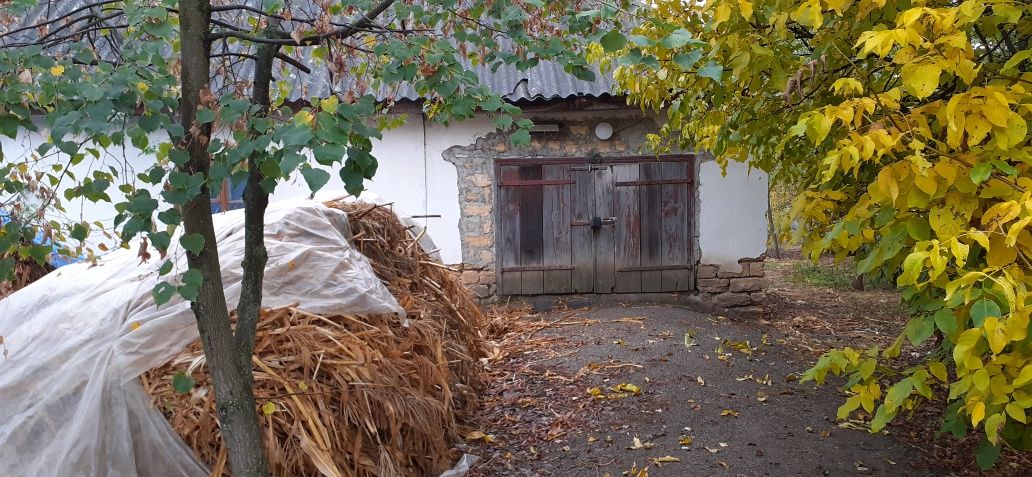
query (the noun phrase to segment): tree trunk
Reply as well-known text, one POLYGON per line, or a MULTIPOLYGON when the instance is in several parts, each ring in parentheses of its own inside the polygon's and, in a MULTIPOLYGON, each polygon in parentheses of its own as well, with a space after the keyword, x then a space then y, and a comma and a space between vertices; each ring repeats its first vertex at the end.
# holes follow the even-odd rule
MULTIPOLYGON (((235 349, 237 366, 248 381, 248 390, 253 394, 252 358, 262 299, 262 288, 265 267, 268 259, 267 250, 264 243, 264 217, 269 201, 269 194, 262 186, 263 176, 259 169, 258 160, 262 152, 255 151, 248 157, 248 177, 243 199, 245 208, 245 243, 243 263, 242 286, 237 309, 237 324, 235 338, 235 349)), ((279 48, 277 45, 261 44, 257 49, 253 81, 252 102, 260 107, 258 116, 267 116, 270 106, 270 88, 273 59, 279 48)))
POLYGON ((771 197, 771 187, 769 184, 767 198, 768 205, 767 215, 768 227, 768 234, 774 248, 774 254, 776 259, 780 259, 781 255, 779 239, 776 225, 774 222, 771 197))
MULTIPOLYGON (((260 434, 249 365, 246 371, 239 366, 221 278, 219 260, 212 220, 209 188, 205 185, 199 194, 184 205, 182 210, 184 233, 202 235, 205 247, 197 254, 187 253, 189 269, 200 271, 203 279, 196 301, 190 303, 195 316, 214 390, 223 441, 227 447, 231 467, 235 476, 268 476, 269 472, 260 434)), ((210 160, 207 150, 211 132, 210 124, 196 125, 196 113, 206 100, 212 100, 209 89, 210 67, 209 61, 210 45, 208 38, 211 5, 208 0, 180 0, 181 58, 182 99, 180 105, 181 124, 186 134, 182 145, 190 155, 183 172, 209 175, 210 160)))

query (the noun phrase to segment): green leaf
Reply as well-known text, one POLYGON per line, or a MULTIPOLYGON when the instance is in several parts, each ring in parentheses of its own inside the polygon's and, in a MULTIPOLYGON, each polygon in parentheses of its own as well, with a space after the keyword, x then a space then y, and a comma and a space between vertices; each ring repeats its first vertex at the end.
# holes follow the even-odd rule
POLYGON ((639 64, 643 58, 643 52, 639 49, 635 48, 628 51, 628 53, 624 55, 617 59, 617 64, 624 66, 631 66, 639 64))
POLYGON ((973 304, 970 311, 970 315, 974 326, 981 327, 984 321, 988 317, 1001 317, 1001 310, 998 304, 994 301, 987 298, 983 298, 973 304))
POLYGON ((185 235, 180 238, 180 244, 188 251, 196 255, 204 248, 204 238, 199 234, 193 233, 191 234, 185 235))
POLYGON ((495 127, 502 130, 506 130, 512 126, 513 122, 513 118, 508 115, 502 115, 504 116, 499 116, 493 119, 493 123, 495 127))
POLYGON ((173 264, 171 260, 166 260, 159 269, 159 276, 164 276, 171 272, 173 268, 173 264))
POLYGON ((628 42, 626 37, 618 30, 612 30, 604 35, 600 40, 600 42, 606 52, 613 52, 624 48, 628 42))
POLYGON ((687 44, 693 40, 692 34, 688 31, 682 28, 672 32, 661 40, 660 43, 664 48, 673 49, 680 48, 687 44))
POLYGON ((909 320, 904 331, 914 346, 918 346, 931 336, 935 329, 935 319, 931 316, 919 316, 909 320))
POLYGON ((175 292, 175 287, 167 282, 159 282, 152 290, 152 294, 156 305, 161 305, 168 302, 175 292))
POLYGON ((702 77, 709 78, 718 83, 721 82, 723 70, 722 66, 712 61, 711 61, 697 71, 697 75, 702 77))
POLYGON ((674 63, 683 70, 689 70, 702 58, 703 54, 700 50, 696 50, 688 53, 681 53, 674 55, 673 60, 674 63))
POLYGON ((975 452, 976 462, 982 470, 988 470, 994 466, 1001 452, 1001 447, 998 445, 994 445, 987 440, 983 440, 975 452))
POLYGON ((971 180, 977 184, 980 184, 989 178, 992 172, 992 165, 988 162, 980 162, 971 168, 970 175, 971 180))
POLYGON ((936 327, 952 340, 957 331, 957 325, 955 316, 952 310, 944 308, 936 312, 933 316, 936 327))
POLYGON ((300 172, 312 192, 315 192, 319 190, 328 182, 331 177, 329 173, 321 169, 313 168, 303 168, 300 172))
POLYGON ((530 144, 530 137, 529 130, 525 129, 520 129, 511 135, 510 139, 511 143, 515 146, 526 146, 530 144))
POLYGON ((195 384, 194 380, 183 372, 178 372, 173 376, 172 383, 173 390, 178 394, 187 394, 192 390, 195 384))
POLYGON ((190 269, 183 274, 182 281, 184 285, 194 286, 199 287, 203 281, 203 277, 200 271, 196 269, 190 269))
POLYGON ((216 113, 209 109, 205 108, 201 108, 197 110, 196 119, 199 124, 203 124, 211 122, 215 119, 216 113))

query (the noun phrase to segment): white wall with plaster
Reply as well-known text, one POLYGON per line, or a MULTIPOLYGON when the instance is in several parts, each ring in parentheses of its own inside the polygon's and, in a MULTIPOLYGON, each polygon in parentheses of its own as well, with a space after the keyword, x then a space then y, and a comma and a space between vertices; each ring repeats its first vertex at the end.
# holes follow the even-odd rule
MULTIPOLYGON (((374 141, 372 153, 378 160, 378 169, 373 179, 366 183, 366 190, 384 201, 393 203, 393 209, 402 214, 412 216, 441 216, 420 218, 415 221, 425 227, 438 248, 444 263, 454 264, 462 261, 461 241, 459 227, 460 210, 458 197, 459 193, 455 166, 442 158, 444 151, 454 146, 464 146, 474 143, 476 139, 496 130, 488 118, 477 118, 446 126, 429 121, 419 115, 409 115, 408 121, 400 127, 384 132, 381 140, 374 141)), ((289 180, 278 186, 271 200, 280 200, 308 196, 311 192, 298 173, 289 180)), ((343 182, 335 171, 331 171, 331 179, 315 198, 327 200, 345 195, 343 182)))
POLYGON ((722 271, 741 272, 741 267, 737 260, 744 258, 755 258, 765 254, 767 247, 767 205, 768 175, 761 170, 749 168, 746 164, 735 162, 728 163, 726 174, 714 160, 701 163, 699 173, 699 245, 701 253, 700 263, 720 265, 722 271))
MULTIPOLYGON (((368 191, 393 204, 394 210, 406 215, 440 215, 417 220, 434 240, 445 263, 461 263, 461 242, 459 232, 459 210, 457 176, 454 165, 443 159, 443 152, 450 147, 467 145, 495 130, 488 118, 480 118, 445 126, 425 120, 421 115, 413 114, 402 126, 385 132, 382 139, 374 142, 373 154, 379 161, 377 173, 366 185, 368 191)), ((153 164, 154 156, 131 146, 103 150, 99 159, 89 157, 71 169, 78 180, 97 170, 115 167, 121 177, 129 180, 139 187, 148 185, 134 179, 136 174, 145 171, 153 164)), ((98 221, 110 229, 117 213, 112 203, 102 202, 95 203, 81 198, 63 202, 63 191, 79 182, 66 178, 57 189, 65 211, 49 210, 49 218, 63 222, 98 221)), ((0 137, 5 162, 32 161, 32 152, 46 139, 41 126, 41 132, 24 131, 16 138, 0 137)), ((311 192, 299 173, 279 185, 271 198, 272 202, 311 196, 311 192)), ((345 195, 343 182, 334 169, 328 184, 316 195, 316 199, 330 199, 345 195)), ((30 170, 37 170, 57 163, 68 164, 68 156, 61 154, 31 164, 30 170)), ((114 184, 108 191, 115 204, 125 199, 114 184)), ((93 235, 88 242, 94 246, 104 240, 102 235, 93 235)), ((154 144, 167 139, 163 133, 155 133, 152 138, 154 144)), ((157 187, 151 186, 153 195, 159 198, 157 187)))

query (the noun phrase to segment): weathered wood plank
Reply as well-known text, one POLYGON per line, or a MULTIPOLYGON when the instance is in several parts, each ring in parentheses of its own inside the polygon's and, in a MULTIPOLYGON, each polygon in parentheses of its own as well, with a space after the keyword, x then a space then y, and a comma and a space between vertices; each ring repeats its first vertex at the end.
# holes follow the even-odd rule
POLYGON ((544 165, 543 170, 544 182, 555 181, 557 184, 544 187, 543 198, 544 221, 543 225, 544 253, 544 265, 556 268, 556 270, 543 272, 543 293, 572 293, 571 203, 570 198, 573 181, 570 175, 569 166, 557 165, 544 165), (562 270, 557 267, 567 267, 562 270))
MULTIPOLYGON (((592 230, 586 226, 571 227, 571 252, 574 269, 572 273, 572 291, 576 293, 589 293, 593 291, 594 281, 594 244, 592 230)), ((576 181, 571 189, 571 222, 579 222, 590 221, 594 215, 594 192, 593 179, 590 171, 583 170, 571 170, 571 177, 576 181)))
MULTIPOLYGON (((662 265, 667 266, 687 265, 688 259, 687 208, 687 184, 665 184, 661 186, 662 213, 662 265)), ((662 271, 662 291, 667 292, 689 290, 688 273, 686 269, 678 270, 668 269, 662 271)), ((686 165, 682 163, 667 162, 662 164, 662 172, 664 179, 686 179, 686 165)))
MULTIPOLYGON (((499 264, 498 277, 498 293, 502 295, 522 294, 522 272, 504 272, 505 267, 521 267, 519 236, 520 232, 519 195, 519 189, 513 188, 498 188, 497 193, 497 221, 496 228, 498 236, 496 241, 498 249, 496 253, 499 264)), ((516 180, 519 176, 518 167, 512 166, 502 166, 499 173, 499 180, 516 180)))
MULTIPOLYGON (((662 266, 662 218, 661 185, 655 185, 640 186, 640 230, 641 234, 640 247, 640 266, 662 266)), ((662 292, 662 271, 657 271, 641 271, 641 292, 662 292)), ((647 162, 640 164, 639 179, 643 181, 657 180, 662 179, 662 164, 657 162, 647 162)))
MULTIPOLYGON (((641 237, 640 224, 640 187, 636 186, 616 187, 614 194, 614 204, 616 221, 614 225, 616 245, 616 266, 615 291, 619 293, 637 293, 641 291, 641 271, 621 271, 621 269, 632 269, 640 266, 640 241, 641 237)), ((628 183, 637 181, 640 167, 636 164, 621 164, 613 166, 613 174, 617 186, 622 181, 628 183)))
POLYGON ((616 254, 615 233, 615 222, 621 219, 615 216, 614 203, 614 184, 612 167, 605 167, 594 171, 595 215, 603 220, 603 225, 594 231, 595 245, 595 276, 594 293, 613 293, 615 286, 615 258, 616 254))
MULTIPOLYGON (((533 186, 519 187, 520 205, 520 252, 521 266, 526 267, 542 266, 544 258, 544 245, 543 225, 544 221, 543 198, 543 186, 533 186)), ((543 271, 524 271, 522 275, 522 294, 543 294, 543 271)), ((519 171, 519 179, 523 181, 533 181, 542 179, 542 166, 520 166, 519 171)))

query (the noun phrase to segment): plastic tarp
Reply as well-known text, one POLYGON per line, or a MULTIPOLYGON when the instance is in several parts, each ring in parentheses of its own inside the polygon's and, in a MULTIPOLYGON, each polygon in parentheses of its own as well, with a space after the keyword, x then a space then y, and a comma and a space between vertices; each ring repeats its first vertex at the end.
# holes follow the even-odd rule
MULTIPOLYGON (((189 304, 178 297, 157 308, 150 292, 159 280, 158 270, 163 262, 156 255, 141 265, 136 248, 105 254, 96 265, 81 263, 63 267, 0 302, 0 332, 9 355, 0 358, 0 474, 7 476, 205 476, 209 474, 150 401, 137 377, 145 371, 168 361, 199 336, 189 304)), ((297 303, 307 311, 323 314, 350 314, 405 313, 375 275, 367 259, 349 244, 350 232, 345 213, 311 201, 289 201, 271 204, 266 216, 265 238, 269 259, 265 277, 263 306, 273 307, 297 303)), ((227 301, 234 308, 239 296, 243 250, 243 210, 216 215, 215 225, 227 301)), ((186 271, 186 257, 178 245, 168 252, 175 266, 172 276, 186 271)))

